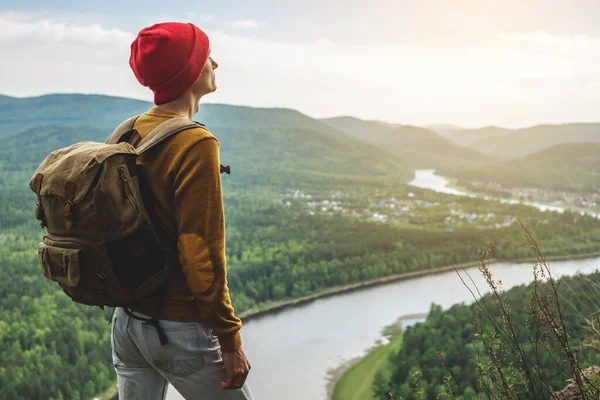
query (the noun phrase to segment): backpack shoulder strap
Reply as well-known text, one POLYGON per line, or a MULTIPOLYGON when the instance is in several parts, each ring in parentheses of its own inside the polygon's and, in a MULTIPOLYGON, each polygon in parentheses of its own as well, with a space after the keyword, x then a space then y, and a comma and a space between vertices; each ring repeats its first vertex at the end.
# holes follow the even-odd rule
POLYGON ((171 118, 161 124, 154 129, 143 138, 141 140, 136 148, 138 155, 140 155, 169 137, 185 130, 199 127, 200 128, 205 129, 203 124, 184 118, 178 118, 171 118))
POLYGON ((107 144, 115 144, 119 142, 122 136, 126 133, 131 131, 137 119, 140 115, 135 116, 131 117, 126 120, 119 125, 108 138, 106 141, 107 144))

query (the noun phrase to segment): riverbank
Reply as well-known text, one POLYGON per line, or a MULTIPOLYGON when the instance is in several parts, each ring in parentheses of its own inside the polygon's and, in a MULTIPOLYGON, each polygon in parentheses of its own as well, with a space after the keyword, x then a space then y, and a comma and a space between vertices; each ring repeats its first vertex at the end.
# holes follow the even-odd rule
POLYGON ((368 351, 368 355, 356 362, 344 364, 343 370, 336 369, 335 373, 331 374, 327 392, 327 398, 334 400, 372 400, 372 386, 375 381, 378 371, 388 371, 389 356, 400 349, 402 342, 402 331, 398 323, 386 328, 385 337, 387 343, 383 343, 368 351))
MULTIPOLYGON (((400 338, 388 337, 389 342, 385 343, 378 342, 375 346, 368 350, 364 356, 354 358, 347 361, 335 368, 331 370, 328 376, 327 395, 327 400, 340 400, 344 399, 361 400, 371 400, 370 391, 366 393, 366 389, 371 387, 371 383, 374 381, 377 371, 384 369, 383 364, 391 352, 399 349, 398 342, 401 346, 401 334, 400 338)), ((600 256, 600 252, 570 256, 564 256, 546 257, 547 262, 557 261, 589 259, 600 256)), ((397 326, 403 320, 418 319, 422 319, 426 318, 426 314, 417 314, 400 317, 393 326, 397 326)), ((520 263, 535 262, 536 258, 526 258, 514 260, 491 260, 490 263, 497 262, 511 262, 520 263)))
MULTIPOLYGON (((451 265, 393 275, 339 287, 332 288, 299 298, 283 300, 278 302, 268 302, 259 307, 250 309, 240 313, 237 315, 245 322, 263 316, 280 312, 286 309, 296 307, 313 301, 319 299, 359 290, 365 288, 389 283, 398 281, 439 274, 457 269, 468 268, 477 266, 477 262, 466 263, 451 265)), ((600 251, 596 252, 559 256, 549 256, 545 258, 547 262, 555 261, 576 260, 590 258, 600 257, 600 251)), ((535 262, 536 257, 525 257, 527 258, 504 259, 490 259, 490 263, 499 262, 526 263, 535 262)))
POLYGON ((402 334, 407 325, 411 325, 415 322, 419 322, 427 317, 426 313, 403 315, 394 323, 386 327, 382 331, 383 340, 378 341, 372 348, 367 350, 363 356, 354 358, 328 372, 327 399, 338 400, 371 400, 371 388, 376 378, 377 371, 387 371, 388 357, 393 353, 399 351, 402 344, 402 334))

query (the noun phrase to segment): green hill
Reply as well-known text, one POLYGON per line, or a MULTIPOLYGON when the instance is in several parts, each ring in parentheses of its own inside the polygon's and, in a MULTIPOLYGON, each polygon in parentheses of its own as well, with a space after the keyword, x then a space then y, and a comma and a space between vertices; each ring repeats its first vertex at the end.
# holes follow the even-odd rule
MULTIPOLYGON (((548 125, 540 125, 528 128, 514 130, 506 132, 498 130, 496 135, 491 135, 469 143, 469 147, 473 149, 492 156, 518 158, 541 151, 557 144, 566 143, 596 143, 600 142, 600 123, 580 123, 576 124, 548 125)), ((459 135, 458 133, 452 137, 455 139, 459 135)))
POLYGON ((18 98, 6 96, 0 96, 0 139, 16 135, 32 127, 52 125, 75 126, 90 126, 102 128, 109 130, 128 117, 145 111, 152 105, 148 102, 118 97, 99 95, 69 94, 52 94, 36 97, 18 98))
POLYGON ((261 109, 220 105, 203 105, 198 119, 206 122, 209 127, 221 141, 222 159, 238 170, 250 170, 250 166, 260 175, 271 175, 280 183, 287 183, 273 174, 277 169, 282 172, 289 172, 296 176, 300 174, 303 180, 318 181, 328 180, 327 176, 337 175, 346 182, 351 176, 364 183, 391 179, 399 182, 406 182, 412 178, 413 172, 402 162, 384 149, 357 140, 321 122, 308 117, 296 111, 287 109, 261 109))
POLYGON ((471 168, 455 172, 453 176, 466 180, 489 182, 493 181, 507 187, 539 187, 572 191, 596 191, 600 185, 600 143, 566 143, 553 146, 543 151, 514 160, 479 169, 471 168))
MULTIPOLYGON (((194 119, 204 122, 221 142, 222 162, 232 166, 232 183, 241 178, 240 185, 259 184, 293 186, 305 184, 328 184, 353 181, 363 183, 373 183, 390 179, 407 183, 413 176, 412 171, 392 155, 377 147, 354 139, 320 122, 293 110, 285 109, 264 109, 214 104, 205 104, 194 119)), ((83 140, 104 141, 117 124, 129 116, 148 110, 152 104, 130 99, 91 95, 49 95, 33 98, 19 99, 7 97, 0 98, 2 109, 15 110, 12 118, 0 119, 0 139, 5 136, 0 153, 0 163, 6 165, 14 160, 40 162, 46 154, 52 150, 83 140), (32 113, 27 124, 19 124, 19 131, 15 127, 18 115, 24 114, 27 109, 32 113)))
POLYGON ((407 125, 395 127, 387 126, 381 123, 366 121, 351 117, 338 117, 322 120, 327 124, 352 136, 377 145, 396 155, 413 168, 433 168, 443 171, 452 170, 460 166, 465 167, 486 164, 494 160, 487 156, 468 148, 459 146, 447 139, 429 130, 423 128, 407 125))

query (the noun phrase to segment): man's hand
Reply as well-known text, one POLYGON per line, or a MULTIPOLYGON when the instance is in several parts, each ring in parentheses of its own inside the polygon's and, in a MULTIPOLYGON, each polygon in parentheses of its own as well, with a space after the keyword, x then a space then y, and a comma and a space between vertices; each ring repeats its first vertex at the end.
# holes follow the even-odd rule
POLYGON ((242 388, 249 372, 251 368, 250 364, 245 355, 241 346, 234 352, 222 354, 223 361, 226 373, 228 378, 227 382, 219 382, 221 388, 230 390, 242 388))

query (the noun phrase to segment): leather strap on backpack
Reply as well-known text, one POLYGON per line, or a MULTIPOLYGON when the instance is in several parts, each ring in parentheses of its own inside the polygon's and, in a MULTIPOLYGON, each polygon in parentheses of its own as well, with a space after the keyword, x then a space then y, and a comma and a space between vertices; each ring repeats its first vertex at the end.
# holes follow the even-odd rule
POLYGON ((75 207, 73 201, 77 188, 77 184, 73 182, 66 182, 65 187, 65 196, 64 211, 64 215, 66 222, 66 229, 71 230, 73 226, 75 220, 74 209, 75 207))
MULTIPOLYGON (((141 154, 173 135, 188 129, 199 127, 199 128, 206 129, 204 124, 196 121, 191 121, 184 118, 172 118, 162 123, 142 139, 140 134, 133 127, 140 114, 129 118, 118 126, 109 137, 106 142, 108 144, 114 144, 126 141, 138 149, 138 154, 141 154)), ((226 166, 220 165, 220 173, 231 174, 230 166, 226 166)))
POLYGON ((36 214, 36 219, 41 221, 40 223, 40 227, 43 228, 48 225, 47 224, 45 213, 42 205, 40 193, 43 179, 43 174, 39 173, 34 177, 35 192, 37 197, 36 214))
MULTIPOLYGON (((107 144, 116 144, 122 141, 123 136, 127 133, 130 133, 133 129, 134 125, 136 121, 140 115, 135 116, 131 117, 126 120, 119 125, 108 138, 106 141, 107 144)), ((135 148, 135 144, 131 143, 132 141, 128 140, 135 148)))
POLYGON ((194 128, 200 128, 205 129, 204 125, 186 118, 178 117, 176 118, 171 118, 157 126, 157 127, 150 132, 141 140, 136 148, 138 154, 140 155, 149 150, 156 145, 157 145, 168 138, 180 132, 194 128))
MULTIPOLYGON (((107 143, 118 143, 124 141, 128 142, 136 148, 138 155, 142 154, 169 137, 185 130, 200 127, 205 127, 202 124, 188 120, 184 118, 172 118, 162 123, 154 129, 143 138, 139 134, 133 127, 136 117, 132 117, 119 126, 107 141, 107 143)), ((150 318, 144 318, 134 315, 127 306, 123 307, 124 311, 132 318, 142 321, 155 328, 161 344, 164 345, 168 344, 168 339, 159 322, 167 288, 166 282, 162 286, 156 289, 151 297, 155 303, 156 314, 150 316, 150 318)), ((152 221, 159 221, 156 215, 153 203, 149 194, 146 192, 149 187, 144 175, 140 172, 139 177, 140 190, 142 191, 142 197, 146 199, 145 207, 152 221)), ((157 230, 157 234, 165 252, 167 259, 173 256, 176 261, 176 245, 170 244, 168 239, 157 230)), ((169 264, 173 265, 175 263, 168 260, 169 264)))

